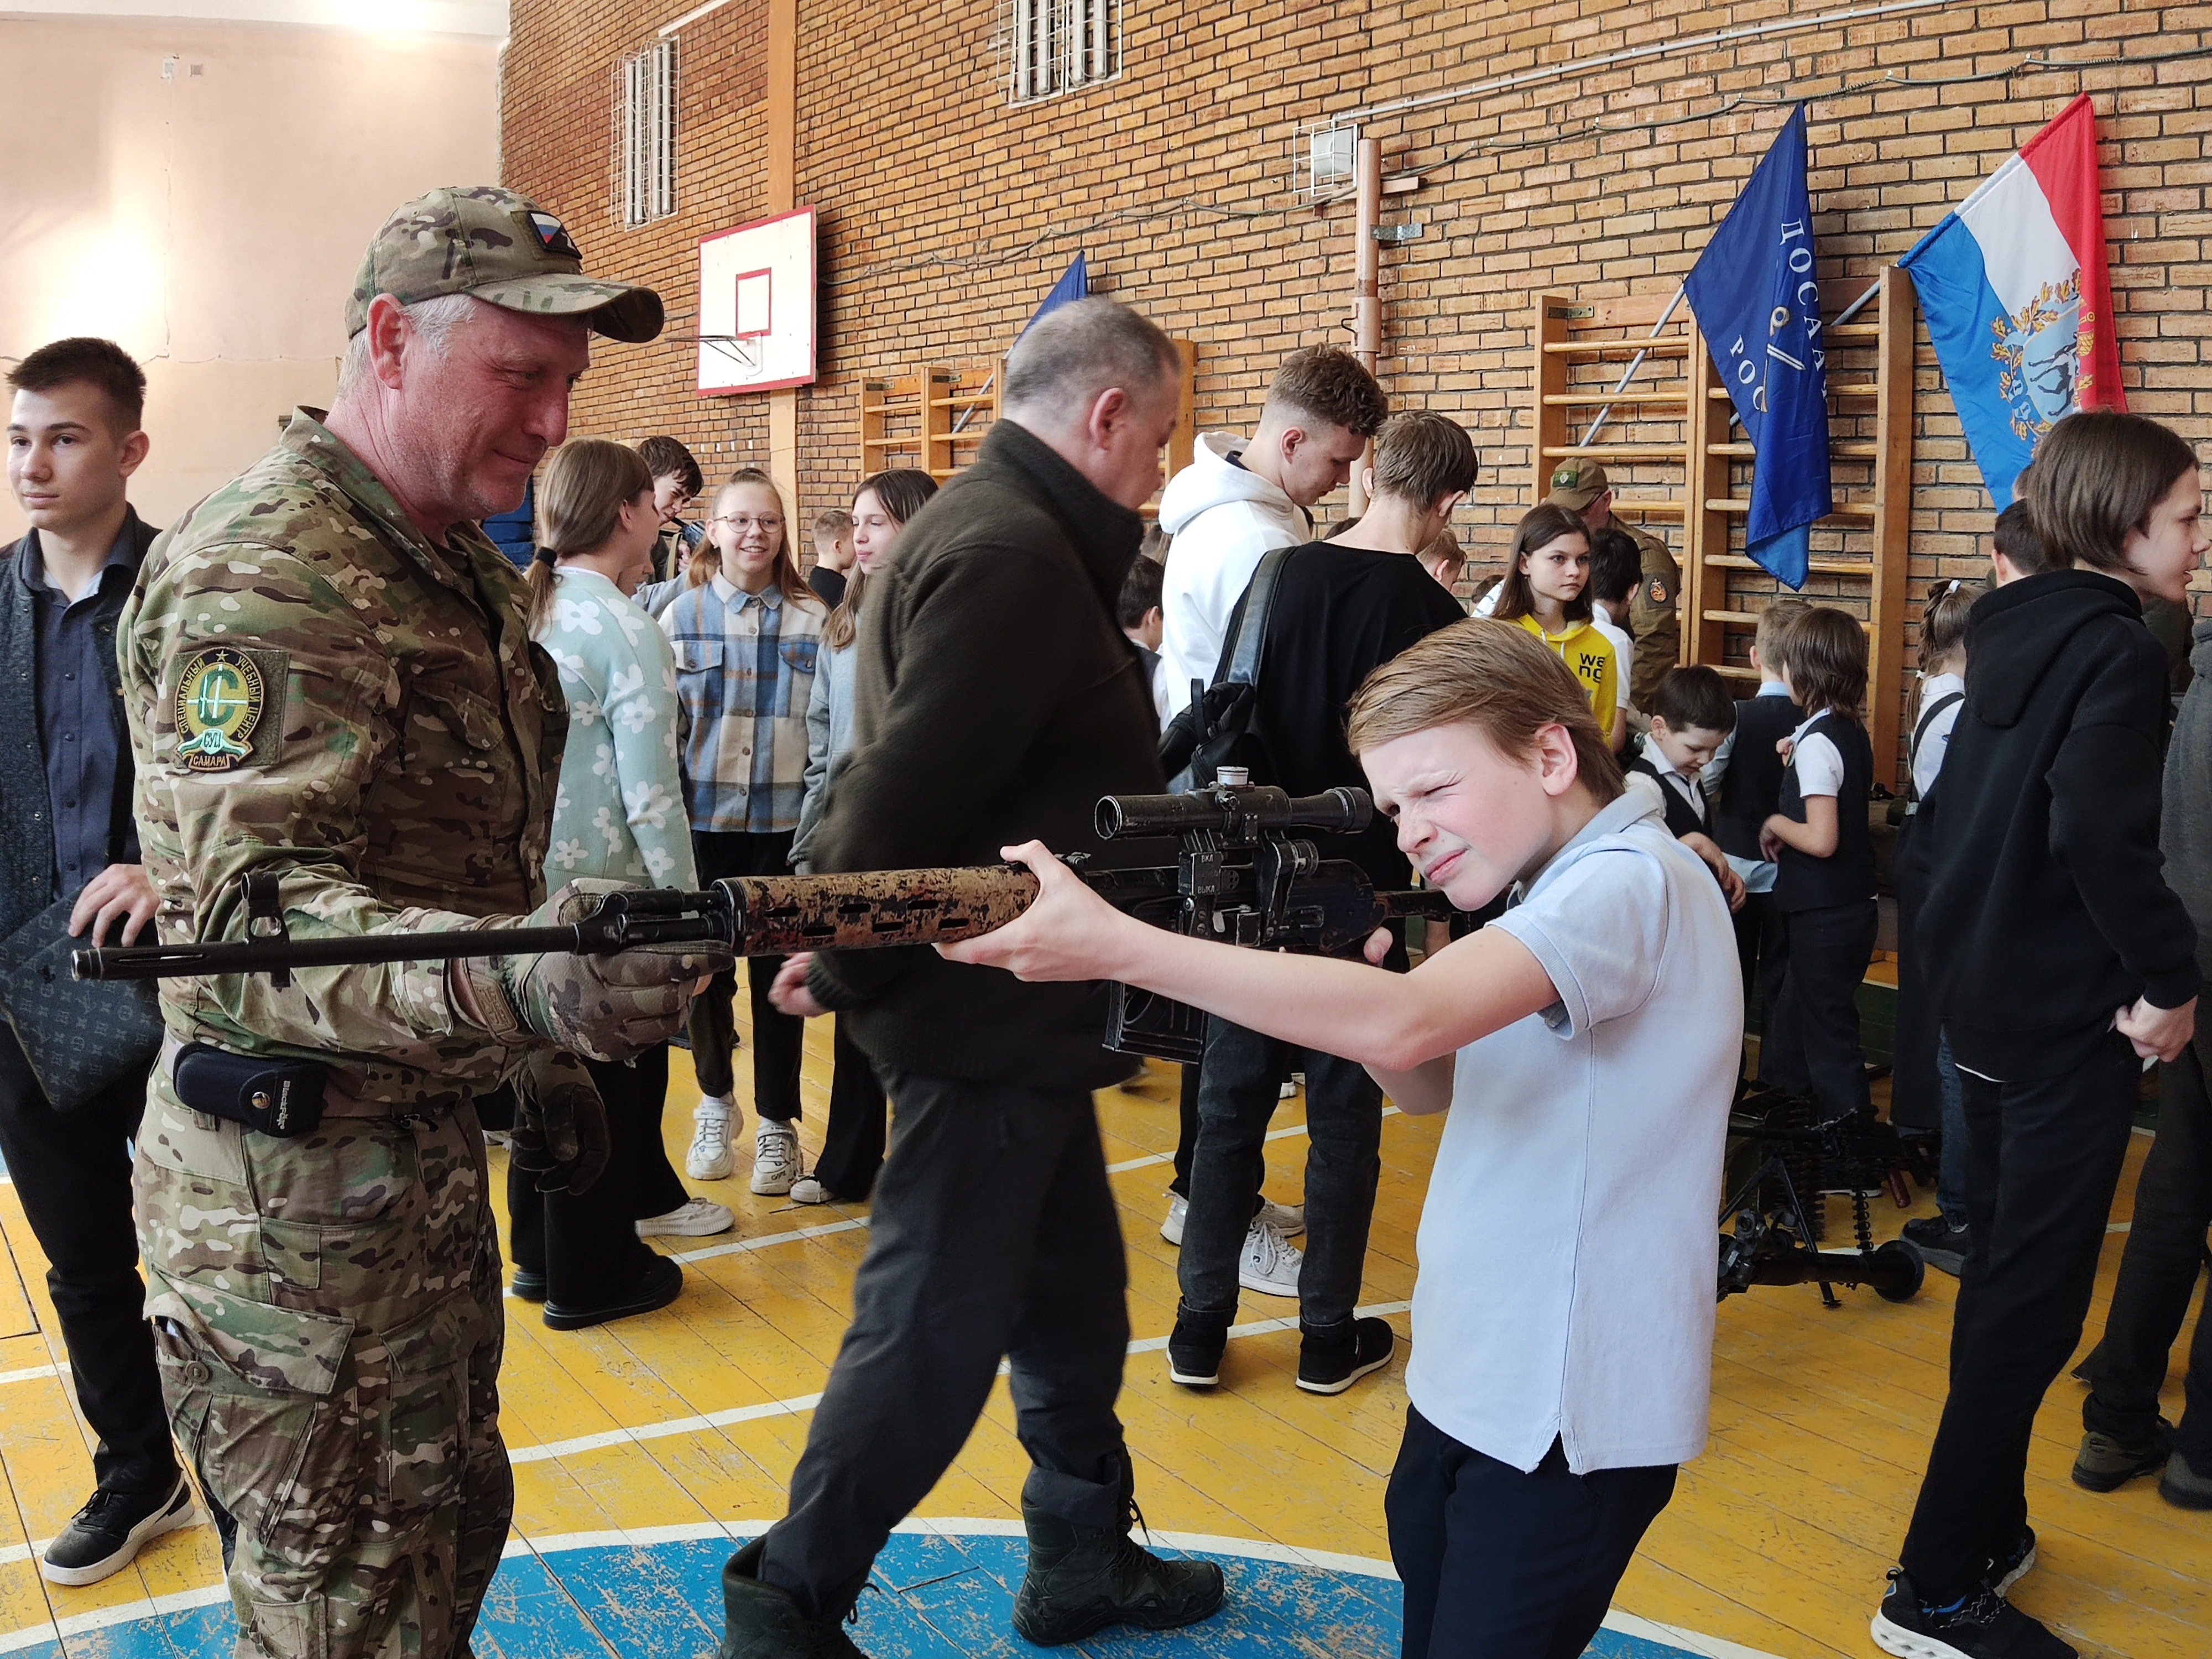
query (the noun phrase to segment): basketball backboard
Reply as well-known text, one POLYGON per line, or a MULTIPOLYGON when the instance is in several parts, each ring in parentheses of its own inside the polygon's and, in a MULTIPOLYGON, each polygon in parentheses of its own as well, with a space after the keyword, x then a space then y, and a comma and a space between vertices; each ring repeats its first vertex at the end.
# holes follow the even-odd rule
POLYGON ((810 207, 708 236, 700 242, 698 391, 701 396, 726 395, 811 384, 816 379, 816 215, 810 207))

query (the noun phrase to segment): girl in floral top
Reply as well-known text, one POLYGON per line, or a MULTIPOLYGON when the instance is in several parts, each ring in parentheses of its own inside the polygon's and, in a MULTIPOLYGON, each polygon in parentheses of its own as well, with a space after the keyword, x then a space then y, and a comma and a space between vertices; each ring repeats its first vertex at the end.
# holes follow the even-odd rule
MULTIPOLYGON (((546 875, 551 886, 584 877, 686 890, 698 885, 682 803, 675 663, 666 639, 628 596, 648 572, 659 523, 647 465, 625 446, 583 439, 556 453, 538 495, 537 548, 529 574, 531 634, 554 659, 570 710, 546 875)), ((611 1158, 600 1180, 584 1194, 532 1192, 528 1177, 509 1170, 518 1297, 545 1302, 545 1322, 555 1328, 574 1328, 665 1305, 681 1289, 681 1269, 643 1244, 643 1236, 699 1236, 728 1230, 734 1220, 728 1208, 690 1197, 670 1165, 659 1132, 669 1068, 665 1045, 624 1064, 586 1062, 607 1109, 611 1158)))
MULTIPOLYGON (((799 823, 808 750, 806 715, 827 611, 799 574, 787 543, 788 516, 777 488, 764 473, 747 468, 718 491, 704 543, 693 555, 682 591, 659 617, 676 653, 678 696, 690 725, 683 756, 685 798, 701 879, 788 873, 793 833, 799 823)), ((751 1191, 763 1194, 787 1194, 801 1171, 797 1133, 804 1020, 775 1011, 768 995, 782 958, 755 957, 749 963, 757 1125, 751 1191)), ((687 1167, 694 1179, 721 1179, 732 1174, 735 974, 721 974, 693 1005, 689 1030, 701 1092, 687 1167)))

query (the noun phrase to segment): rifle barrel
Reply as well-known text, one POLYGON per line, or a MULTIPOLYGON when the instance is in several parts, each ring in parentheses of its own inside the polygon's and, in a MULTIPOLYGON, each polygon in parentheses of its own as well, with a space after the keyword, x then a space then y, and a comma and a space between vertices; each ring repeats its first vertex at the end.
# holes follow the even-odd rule
POLYGON ((79 950, 73 953, 73 967, 79 980, 117 981, 264 972, 281 966, 294 969, 416 961, 438 961, 524 953, 591 949, 578 925, 563 925, 520 929, 465 930, 416 933, 399 932, 306 939, 223 941, 79 950))

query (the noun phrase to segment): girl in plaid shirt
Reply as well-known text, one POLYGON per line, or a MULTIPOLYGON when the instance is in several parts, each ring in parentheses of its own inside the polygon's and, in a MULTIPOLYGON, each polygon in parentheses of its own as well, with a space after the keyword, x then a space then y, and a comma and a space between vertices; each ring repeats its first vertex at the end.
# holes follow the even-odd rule
MULTIPOLYGON (((808 752, 806 715, 827 611, 802 580, 788 548, 788 514, 775 483, 763 472, 750 468, 734 474, 717 495, 703 544, 694 553, 682 591, 659 618, 676 653, 679 699, 689 719, 683 779, 701 881, 734 876, 787 874, 793 834, 799 822, 808 752)), ((752 1192, 785 1194, 801 1171, 797 1136, 803 1020, 775 1011, 768 996, 782 959, 758 957, 749 967, 757 1124, 752 1192)), ((732 1174, 734 973, 722 974, 693 1005, 688 1033, 702 1092, 686 1168, 696 1180, 722 1179, 732 1174)))

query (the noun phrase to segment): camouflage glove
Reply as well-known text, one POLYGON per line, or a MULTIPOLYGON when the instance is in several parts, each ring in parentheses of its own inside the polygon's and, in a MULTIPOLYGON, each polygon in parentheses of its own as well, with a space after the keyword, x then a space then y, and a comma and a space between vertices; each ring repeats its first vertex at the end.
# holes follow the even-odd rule
POLYGON ((605 1105, 587 1070, 574 1054, 539 1044, 532 1048, 512 1079, 517 1099, 516 1121, 510 1135, 514 1167, 536 1176, 538 1191, 580 1194, 588 1189, 605 1169, 611 1152, 605 1105))
MULTIPOLYGON (((628 1059, 672 1037, 684 1023, 694 981, 730 969, 734 959, 724 945, 704 943, 646 945, 605 956, 555 952, 466 960, 453 964, 464 999, 484 1028, 501 1042, 519 1045, 542 1039, 592 1059, 611 1062, 628 1059)), ((588 915, 600 896, 626 886, 614 881, 580 880, 565 886, 519 924, 525 927, 572 923, 588 915)))

